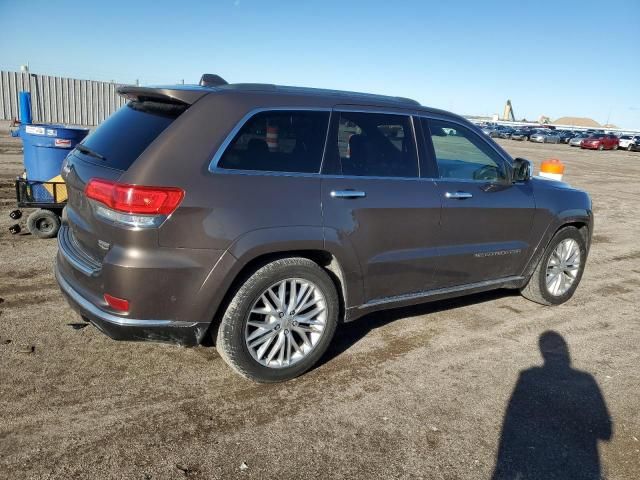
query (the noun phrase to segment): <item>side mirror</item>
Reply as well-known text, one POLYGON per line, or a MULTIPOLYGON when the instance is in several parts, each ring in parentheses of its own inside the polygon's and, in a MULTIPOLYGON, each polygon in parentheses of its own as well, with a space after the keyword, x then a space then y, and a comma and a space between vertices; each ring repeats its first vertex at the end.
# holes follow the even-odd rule
POLYGON ((533 165, 531 161, 521 158, 516 158, 513 163, 513 174, 512 178, 513 182, 523 182, 528 180, 532 177, 533 173, 533 165))

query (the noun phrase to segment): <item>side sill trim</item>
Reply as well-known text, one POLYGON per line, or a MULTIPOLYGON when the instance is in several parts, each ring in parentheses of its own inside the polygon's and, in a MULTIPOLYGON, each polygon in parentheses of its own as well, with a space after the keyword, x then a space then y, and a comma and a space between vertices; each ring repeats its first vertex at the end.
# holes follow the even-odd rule
POLYGON ((435 296, 444 295, 482 288, 524 280, 523 276, 511 276, 497 279, 456 286, 437 289, 389 297, 374 299, 358 307, 358 309, 366 309, 372 307, 386 304, 399 303, 435 296))

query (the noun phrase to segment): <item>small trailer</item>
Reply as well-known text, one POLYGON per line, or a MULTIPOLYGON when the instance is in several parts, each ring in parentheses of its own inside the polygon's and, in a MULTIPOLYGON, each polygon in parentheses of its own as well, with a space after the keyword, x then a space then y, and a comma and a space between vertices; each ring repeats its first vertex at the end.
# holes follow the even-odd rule
MULTIPOLYGON (((45 182, 28 180, 23 178, 17 178, 15 184, 16 197, 18 209, 11 211, 9 215, 13 220, 19 220, 23 215, 21 208, 37 208, 27 217, 27 228, 31 234, 39 238, 51 238, 56 236, 60 227, 62 211, 67 201, 67 190, 64 181, 51 181, 45 182)), ((12 234, 17 234, 21 232, 20 224, 15 224, 9 229, 12 234)))

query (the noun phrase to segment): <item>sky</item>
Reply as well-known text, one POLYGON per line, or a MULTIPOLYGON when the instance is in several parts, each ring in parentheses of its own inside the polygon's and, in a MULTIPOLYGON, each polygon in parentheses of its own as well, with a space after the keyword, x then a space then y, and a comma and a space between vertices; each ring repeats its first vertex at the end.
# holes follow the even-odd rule
POLYGON ((563 116, 589 117, 601 123, 608 121, 624 128, 640 129, 640 0, 582 1, 414 1, 341 1, 215 0, 189 1, 139 0, 57 1, 0 0, 0 69, 16 71, 25 63, 33 73, 144 84, 197 83, 202 73, 217 73, 231 83, 254 82, 350 90, 411 97, 426 105, 465 115, 501 115, 507 99, 511 99, 516 119, 536 120, 542 114, 554 119, 563 116))

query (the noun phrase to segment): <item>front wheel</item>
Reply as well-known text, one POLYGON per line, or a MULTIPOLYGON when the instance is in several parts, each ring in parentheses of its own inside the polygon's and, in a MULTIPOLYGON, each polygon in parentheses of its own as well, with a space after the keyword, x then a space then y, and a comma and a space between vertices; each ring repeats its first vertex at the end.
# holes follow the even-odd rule
POLYGON ((217 333, 216 346, 223 359, 239 374, 254 381, 268 383, 288 380, 300 375, 313 366, 325 352, 333 337, 338 323, 339 309, 338 296, 333 282, 325 270, 310 259, 295 257, 276 260, 258 269, 241 285, 227 307, 217 333))
POLYGON ((565 227, 557 232, 549 244, 536 269, 530 278, 528 284, 520 291, 525 298, 544 305, 558 305, 566 302, 572 297, 581 279, 585 266, 587 256, 586 241, 578 229, 574 227, 565 227))

